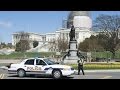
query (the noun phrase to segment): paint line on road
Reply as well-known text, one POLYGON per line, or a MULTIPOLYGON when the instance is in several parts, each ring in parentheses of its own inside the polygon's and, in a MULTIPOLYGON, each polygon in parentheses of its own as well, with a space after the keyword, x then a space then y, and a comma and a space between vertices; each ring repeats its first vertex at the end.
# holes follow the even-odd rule
POLYGON ((3 76, 2 75, 1 79, 4 79, 4 73, 3 76))
POLYGON ((2 76, 2 75, 1 73, 0 76, 0 80, 2 76))
POLYGON ((99 79, 108 79, 112 77, 113 76, 106 76, 102 78, 99 79))
POLYGON ((4 74, 0 74, 0 79, 3 79, 4 78, 4 74))

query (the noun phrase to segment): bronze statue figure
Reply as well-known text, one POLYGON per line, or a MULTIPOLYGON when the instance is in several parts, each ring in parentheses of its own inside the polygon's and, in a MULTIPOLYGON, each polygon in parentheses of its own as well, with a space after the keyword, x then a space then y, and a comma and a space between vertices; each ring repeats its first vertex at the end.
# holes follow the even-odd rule
POLYGON ((73 25, 71 28, 70 34, 69 32, 70 41, 76 40, 75 39, 75 29, 73 25))

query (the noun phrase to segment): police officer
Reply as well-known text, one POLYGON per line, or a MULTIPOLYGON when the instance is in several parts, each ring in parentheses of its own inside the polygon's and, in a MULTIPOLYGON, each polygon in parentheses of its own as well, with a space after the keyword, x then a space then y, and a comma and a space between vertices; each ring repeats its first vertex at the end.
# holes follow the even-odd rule
POLYGON ((84 62, 83 60, 82 62, 83 58, 80 63, 80 60, 78 60, 78 75, 80 75, 80 71, 81 69, 84 76, 85 74, 83 68, 83 62, 84 62))

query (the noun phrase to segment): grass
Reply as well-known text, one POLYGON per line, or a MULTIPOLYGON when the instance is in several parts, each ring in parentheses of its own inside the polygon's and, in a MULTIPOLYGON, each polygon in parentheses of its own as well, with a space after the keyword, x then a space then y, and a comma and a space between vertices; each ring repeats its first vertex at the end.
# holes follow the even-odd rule
MULTIPOLYGON (((45 57, 43 56, 47 57, 55 55, 54 56, 57 54, 54 52, 27 52, 23 53, 19 52, 15 52, 13 53, 12 53, 8 55, 0 55, 0 59, 19 59, 24 58, 24 54, 25 54, 27 58, 34 57, 45 57)), ((110 52, 102 51, 104 52, 92 52, 91 54, 92 58, 111 58, 112 57, 112 53, 110 52)), ((120 58, 120 51, 117 51, 115 55, 115 58, 120 58)), ((61 53, 61 54, 60 58, 61 57, 65 55, 65 53, 61 53)))
MULTIPOLYGON (((27 55, 26 56, 26 58, 35 57, 45 57, 43 56, 47 57, 52 56, 54 55, 54 57, 56 53, 54 52, 38 52, 40 53, 34 52, 28 52, 26 53, 17 52, 7 55, 0 55, 0 59, 23 59, 25 56, 23 55, 27 55)), ((85 63, 84 66, 85 71, 86 70, 89 70, 98 69, 96 70, 101 69, 120 69, 120 63, 85 63)), ((103 57, 105 58, 106 57, 111 57, 112 54, 109 52, 108 53, 104 52, 95 52, 97 53, 92 53, 92 56, 104 58, 103 57)), ((120 52, 116 52, 116 58, 120 58, 120 52)), ((73 64, 75 65, 70 65, 72 66, 76 69, 77 69, 77 65, 73 64)))
MULTIPOLYGON (((93 58, 97 58, 95 57, 100 58, 112 58, 112 54, 113 53, 104 51, 102 52, 92 52, 91 55, 93 58)), ((115 54, 115 58, 120 58, 120 51, 116 51, 115 54)))
MULTIPOLYGON (((84 69, 87 70, 95 70, 108 69, 120 69, 120 63, 101 63, 103 64, 99 63, 101 64, 84 64, 84 69)), ((70 66, 74 67, 73 68, 77 69, 77 65, 75 64, 70 66)))
POLYGON ((29 52, 23 53, 19 52, 15 52, 13 53, 12 53, 8 55, 0 55, 0 59, 20 59, 26 57, 26 58, 37 57, 45 57, 43 56, 48 57, 56 54, 53 52, 46 52, 48 53, 44 52, 37 52, 39 53, 35 52, 29 52))

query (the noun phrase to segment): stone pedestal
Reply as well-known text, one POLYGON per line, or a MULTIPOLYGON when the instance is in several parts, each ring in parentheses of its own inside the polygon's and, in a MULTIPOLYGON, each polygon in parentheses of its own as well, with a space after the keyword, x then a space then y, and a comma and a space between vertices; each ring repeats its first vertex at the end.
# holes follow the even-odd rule
POLYGON ((87 52, 87 62, 91 62, 91 52, 87 52))
POLYGON ((75 39, 74 41, 70 41, 69 44, 69 51, 67 53, 69 54, 66 54, 66 58, 65 56, 63 63, 66 64, 76 64, 79 59, 79 57, 77 55, 78 50, 77 47, 77 41, 75 39))

